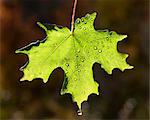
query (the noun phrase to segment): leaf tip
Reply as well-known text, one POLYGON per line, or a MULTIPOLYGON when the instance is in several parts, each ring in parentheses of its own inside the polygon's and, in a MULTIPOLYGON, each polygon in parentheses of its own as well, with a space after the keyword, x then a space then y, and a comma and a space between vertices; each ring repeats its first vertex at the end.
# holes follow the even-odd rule
POLYGON ((21 53, 20 52, 19 50, 15 50, 16 55, 17 53, 21 53))
POLYGON ((94 13, 90 14, 91 19, 95 20, 94 19, 96 18, 97 14, 96 12, 92 12, 94 13))
POLYGON ((129 64, 128 68, 125 69, 133 69, 135 67, 130 65, 129 64))
POLYGON ((97 13, 98 12, 93 12, 92 15, 96 17, 97 13))
MULTIPOLYGON (((133 69, 135 67, 131 65, 129 63, 128 66, 126 69, 133 69)), ((125 54, 126 61, 127 63, 127 59, 129 56, 129 54, 125 54)))
POLYGON ((24 81, 25 81, 24 77, 23 76, 20 80, 21 82, 24 81))
POLYGON ((128 37, 127 36, 127 35, 121 35, 123 39, 128 37))
POLYGON ((127 35, 119 35, 119 41, 123 40, 123 39, 127 38, 127 35))
POLYGON ((43 81, 45 84, 48 80, 43 79, 43 81))
POLYGON ((20 53, 27 54, 27 51, 22 51, 19 49, 15 51, 16 54, 20 53))
POLYGON ((37 25, 44 29, 46 32, 47 30, 47 29, 41 22, 37 22, 37 25))
POLYGON ((81 106, 82 102, 76 102, 79 109, 80 110, 81 110, 81 106))

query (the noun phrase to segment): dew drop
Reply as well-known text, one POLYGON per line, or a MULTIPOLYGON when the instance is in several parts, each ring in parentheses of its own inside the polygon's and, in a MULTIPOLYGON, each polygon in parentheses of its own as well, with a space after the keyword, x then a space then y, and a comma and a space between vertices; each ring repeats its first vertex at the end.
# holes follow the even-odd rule
POLYGON ((82 22, 84 22, 84 19, 81 19, 82 22))
POLYGON ((86 24, 86 22, 83 23, 86 24))
POLYGON ((76 64, 76 68, 79 68, 80 67, 79 63, 77 66, 76 64))
POLYGON ((66 66, 69 67, 69 65, 70 64, 66 63, 66 66))
POLYGON ((80 60, 83 62, 84 62, 84 59, 80 60))
POLYGON ((76 23, 79 24, 80 22, 79 18, 78 20, 77 18, 76 23))
POLYGON ((78 55, 75 56, 78 57, 78 55))
POLYGON ((97 50, 97 47, 94 47, 94 50, 97 50))
POLYGON ((99 53, 103 52, 101 51, 103 50, 98 50, 99 53))
POLYGON ((83 28, 83 30, 86 30, 86 28, 83 28))
POLYGON ((81 70, 78 70, 79 73, 81 70))
POLYGON ((80 117, 82 114, 82 110, 80 108, 77 112, 77 113, 80 117))

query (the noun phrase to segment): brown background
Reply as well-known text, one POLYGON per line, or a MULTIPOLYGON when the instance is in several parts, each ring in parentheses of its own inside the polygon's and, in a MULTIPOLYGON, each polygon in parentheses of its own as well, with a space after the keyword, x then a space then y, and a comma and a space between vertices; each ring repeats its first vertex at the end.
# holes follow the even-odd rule
POLYGON ((72 0, 1 0, 0 4, 0 66, 1 70, 0 75, 0 105, 0 119, 7 119, 21 120, 30 119, 102 119, 148 119, 148 108, 149 98, 148 94, 149 90, 149 75, 148 77, 149 68, 149 4, 148 0, 78 0, 78 4, 76 13, 76 17, 81 17, 88 13, 95 11, 98 13, 95 23, 96 29, 107 29, 116 31, 122 34, 127 34, 128 38, 118 44, 118 48, 120 52, 130 53, 127 61, 131 64, 135 66, 135 68, 131 70, 126 70, 123 72, 117 69, 113 70, 113 74, 109 75, 102 69, 101 69, 99 64, 93 64, 94 78, 100 85, 100 90, 101 95, 98 96, 94 95, 90 95, 88 102, 84 102, 82 105, 84 114, 81 118, 76 115, 77 107, 75 103, 72 103, 71 95, 66 95, 62 96, 59 94, 63 80, 63 70, 59 68, 54 71, 50 77, 49 81, 45 84, 40 80, 35 80, 31 82, 20 82, 19 78, 24 74, 18 70, 27 60, 26 56, 13 54, 15 50, 28 44, 38 39, 42 40, 45 36, 44 32, 35 23, 39 21, 50 23, 54 23, 60 25, 70 27, 71 14, 72 10, 72 0))

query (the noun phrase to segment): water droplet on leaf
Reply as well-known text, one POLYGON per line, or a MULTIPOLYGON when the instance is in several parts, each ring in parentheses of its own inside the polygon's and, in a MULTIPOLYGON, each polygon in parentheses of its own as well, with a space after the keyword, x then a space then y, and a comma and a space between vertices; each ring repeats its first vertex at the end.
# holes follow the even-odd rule
POLYGON ((78 20, 77 18, 76 23, 79 24, 80 22, 79 18, 78 20))
POLYGON ((80 67, 79 63, 77 66, 76 64, 76 68, 79 68, 80 67))
POLYGON ((81 50, 77 50, 78 54, 80 51, 81 50))
POLYGON ((80 108, 77 112, 77 113, 80 117, 82 114, 82 110, 80 108))
POLYGON ((69 65, 70 64, 66 63, 66 66, 69 67, 69 65))
POLYGON ((103 52, 101 51, 103 50, 98 50, 99 53, 103 52))
POLYGON ((97 50, 97 47, 94 47, 94 50, 97 50))

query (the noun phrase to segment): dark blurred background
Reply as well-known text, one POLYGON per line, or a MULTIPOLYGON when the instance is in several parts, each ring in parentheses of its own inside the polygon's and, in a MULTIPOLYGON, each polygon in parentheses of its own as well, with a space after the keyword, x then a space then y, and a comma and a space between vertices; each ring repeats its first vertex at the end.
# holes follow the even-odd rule
POLYGON ((27 60, 27 57, 23 55, 19 55, 14 53, 15 50, 24 46, 35 40, 45 38, 45 33, 35 24, 38 21, 70 27, 70 23, 73 3, 72 0, 0 0, 0 70, 0 119, 20 120, 33 119, 87 119, 91 120, 96 119, 117 119, 119 120, 136 119, 140 120, 149 118, 149 48, 149 0, 78 0, 78 4, 75 18, 84 16, 87 13, 91 13, 95 10, 98 14, 95 23, 96 29, 107 29, 116 31, 121 34, 127 34, 128 38, 118 43, 118 49, 120 52, 129 53, 128 63, 135 66, 135 68, 131 70, 126 70, 123 72, 115 68, 112 75, 108 75, 98 64, 93 64, 94 78, 100 85, 99 89, 100 95, 98 96, 94 95, 90 95, 88 102, 84 102, 82 105, 83 111, 83 116, 78 117, 76 112, 77 108, 76 104, 72 102, 71 95, 68 94, 63 96, 60 95, 60 90, 62 85, 64 71, 58 67, 51 75, 48 82, 44 84, 40 79, 29 82, 28 81, 20 82, 19 80, 23 74, 19 69, 27 60))

